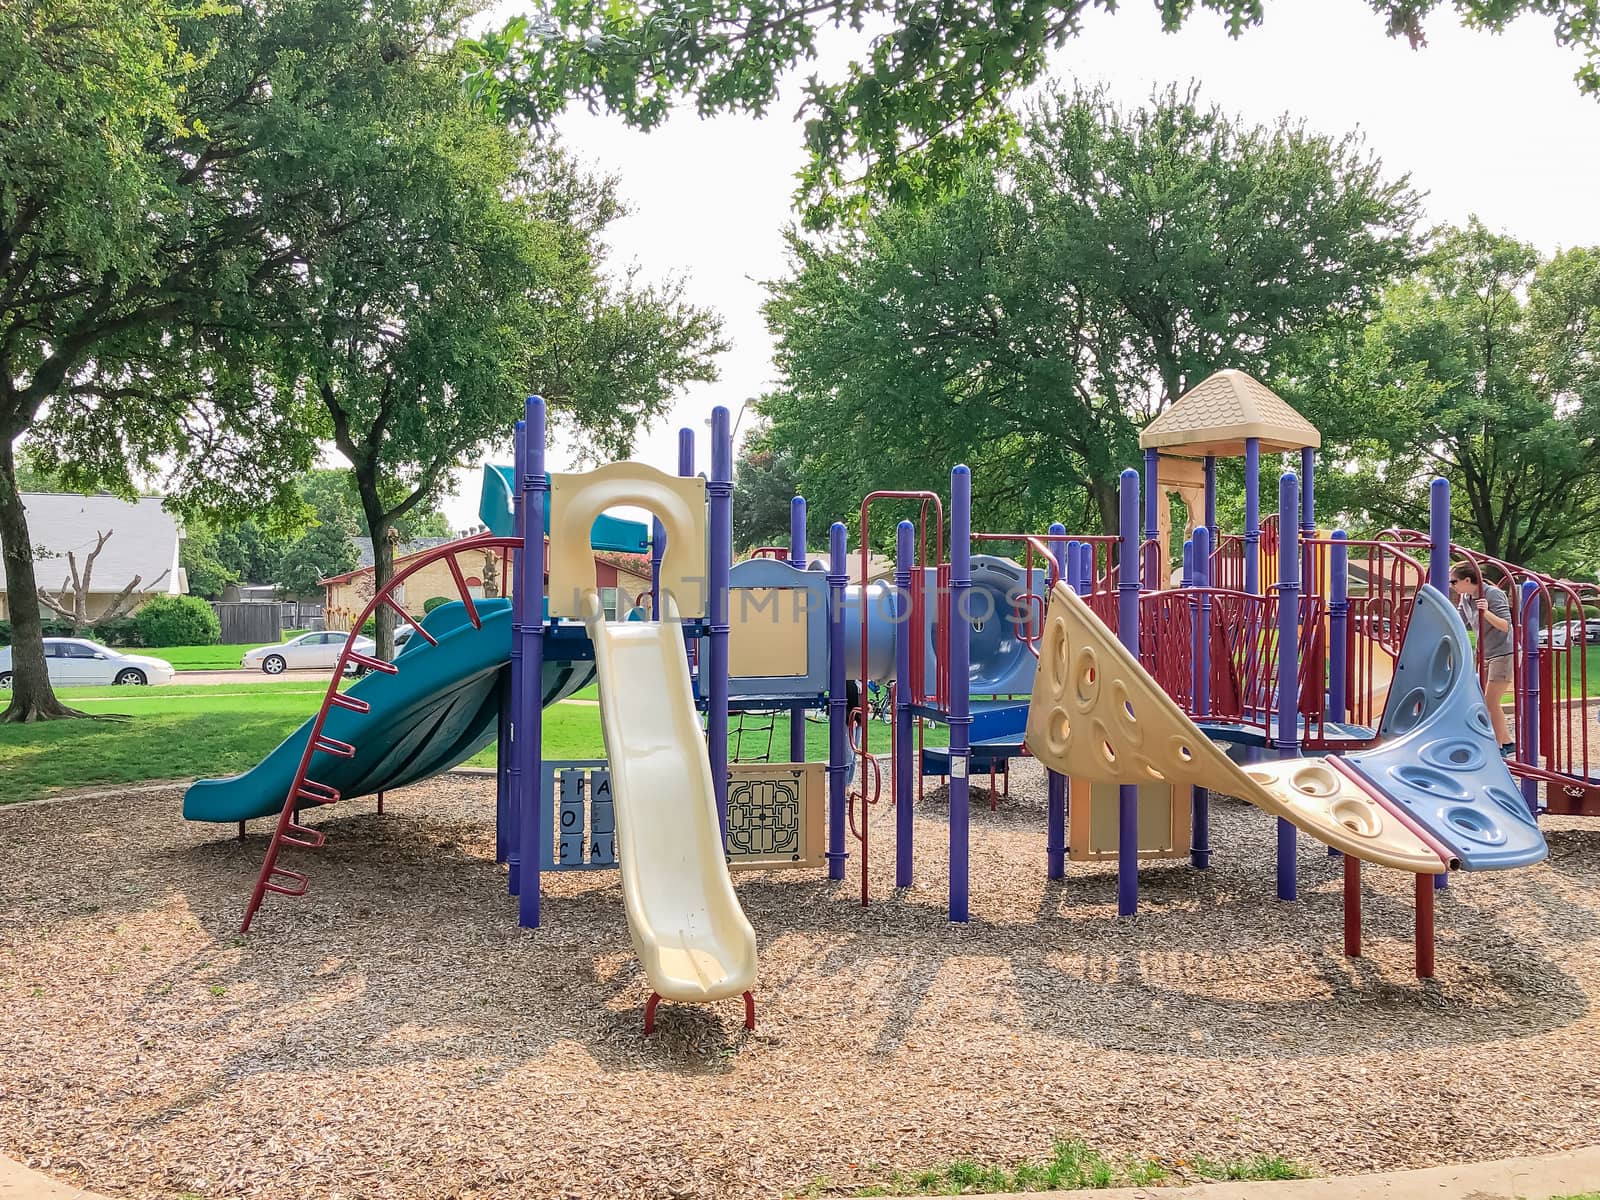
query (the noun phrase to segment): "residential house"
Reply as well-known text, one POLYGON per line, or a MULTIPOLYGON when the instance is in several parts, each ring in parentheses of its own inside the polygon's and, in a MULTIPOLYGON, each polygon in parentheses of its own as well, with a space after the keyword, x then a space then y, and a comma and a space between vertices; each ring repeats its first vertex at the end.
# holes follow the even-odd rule
MULTIPOLYGON (((159 497, 129 501, 110 495, 83 495, 72 493, 24 493, 22 497, 34 546, 37 583, 55 596, 65 586, 64 603, 71 608, 73 590, 69 553, 75 558, 80 578, 88 572, 87 611, 91 623, 102 615, 131 583, 137 606, 156 594, 187 594, 187 579, 178 561, 182 534, 176 519, 162 507, 159 497), (87 558, 105 538, 90 568, 87 558)), ((0 575, 0 619, 10 620, 12 605, 0 575)))

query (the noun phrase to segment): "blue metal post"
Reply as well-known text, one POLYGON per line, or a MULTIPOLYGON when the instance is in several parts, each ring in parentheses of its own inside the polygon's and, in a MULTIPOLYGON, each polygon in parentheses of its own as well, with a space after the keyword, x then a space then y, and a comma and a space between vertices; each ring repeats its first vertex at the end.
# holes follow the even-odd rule
POLYGON ((835 522, 830 529, 828 629, 830 665, 828 706, 830 755, 829 760, 828 862, 830 880, 844 879, 846 816, 846 778, 848 770, 846 661, 845 654, 845 590, 848 580, 847 557, 847 530, 843 523, 835 522))
POLYGON ((1430 484, 1429 538, 1430 550, 1428 582, 1448 598, 1450 594, 1451 515, 1450 510, 1450 485, 1447 479, 1438 476, 1430 484))
MULTIPOLYGON (((1429 525, 1430 554, 1428 569, 1428 583, 1449 598, 1450 554, 1451 540, 1450 487, 1449 480, 1437 476, 1431 483, 1429 497, 1430 502, 1429 525)), ((1433 876, 1435 889, 1448 887, 1448 873, 1440 873, 1433 876)))
POLYGON ((1333 720, 1342 723, 1348 718, 1348 632, 1349 611, 1348 586, 1349 580, 1347 534, 1343 529, 1332 532, 1333 544, 1330 557, 1329 650, 1329 678, 1328 682, 1329 708, 1333 720))
POLYGON ((1204 517, 1203 522, 1209 533, 1213 548, 1217 538, 1217 520, 1216 515, 1217 493, 1217 461, 1215 456, 1209 455, 1204 458, 1204 517))
MULTIPOLYGON (((1540 608, 1539 585, 1529 579, 1521 585, 1524 641, 1523 682, 1517 708, 1518 725, 1522 734, 1517 756, 1520 761, 1532 766, 1538 766, 1540 749, 1539 742, 1540 732, 1539 703, 1541 687, 1540 672, 1540 659, 1537 640, 1540 626, 1540 608)), ((1522 794, 1530 813, 1537 817, 1539 813, 1539 786, 1537 778, 1524 778, 1521 783, 1522 794)))
MULTIPOLYGON (((1280 478, 1279 501, 1278 626, 1278 693, 1277 734, 1273 744, 1281 757, 1294 757, 1298 752, 1299 714, 1298 699, 1300 564, 1297 552, 1299 487, 1294 473, 1285 473, 1280 478)), ((1296 827, 1281 816, 1277 824, 1277 893, 1280 900, 1289 901, 1297 898, 1297 862, 1296 827)))
MULTIPOLYGON (((1066 803, 1067 777, 1050 770, 1047 775, 1047 879, 1059 879, 1065 876, 1066 832, 1066 803)), ((1049 545, 1055 560, 1059 579, 1066 580, 1070 562, 1070 555, 1076 544, 1065 542, 1065 526, 1054 522, 1049 528, 1049 545)), ((1047 593, 1045 600, 1047 607, 1050 599, 1047 593)))
POLYGON ((540 779, 542 767, 542 699, 545 553, 544 534, 550 483, 546 471, 546 413, 543 398, 531 395, 526 404, 525 456, 526 472, 517 483, 523 495, 523 572, 516 585, 523 602, 523 621, 519 638, 522 648, 522 672, 513 717, 513 754, 520 781, 519 840, 522 858, 518 890, 520 926, 534 929, 540 925, 541 844, 550 831, 540 829, 540 779))
POLYGON ((971 478, 968 466, 958 465, 951 472, 951 590, 948 613, 950 659, 949 672, 949 754, 950 772, 949 795, 949 915, 952 922, 968 921, 969 877, 969 773, 971 589, 970 549, 971 545, 971 478))
MULTIPOLYGON (((1146 543, 1153 542, 1159 535, 1159 505, 1166 498, 1158 485, 1159 451, 1153 448, 1144 451, 1145 478, 1144 483, 1144 506, 1145 520, 1144 539, 1146 543)), ((1163 547, 1152 551, 1141 565, 1144 590, 1160 591, 1166 584, 1165 577, 1167 566, 1163 547)))
MULTIPOLYGON (((1138 548, 1139 474, 1130 467, 1120 475, 1118 606, 1119 640, 1137 659, 1139 647, 1139 591, 1138 548)), ((1136 912, 1138 899, 1138 787, 1124 783, 1119 788, 1118 888, 1118 916, 1130 916, 1136 912)))
MULTIPOLYGON (((807 564, 807 505, 803 497, 796 496, 791 499, 790 514, 790 544, 789 563, 798 569, 804 570, 807 564)), ((790 761, 797 763, 806 761, 806 706, 797 704, 790 709, 790 761)))
POLYGON ((895 642, 895 732, 893 781, 896 810, 896 888, 911 887, 913 879, 914 823, 912 765, 914 752, 912 705, 910 682, 911 644, 916 632, 911 623, 911 587, 915 565, 915 525, 904 519, 896 528, 895 614, 893 623, 895 642))
MULTIPOLYGON (((509 580, 504 581, 511 590, 512 638, 509 686, 502 699, 498 761, 500 794, 497 798, 497 862, 508 863, 508 889, 511 896, 518 893, 521 853, 518 831, 518 800, 521 776, 517 766, 513 737, 517 701, 520 691, 523 668, 521 635, 524 599, 520 576, 525 550, 520 547, 513 551, 509 580)), ((522 483, 526 468, 526 422, 517 421, 514 429, 513 506, 513 537, 525 538, 525 508, 522 483)))
MULTIPOLYGON (((1210 586, 1211 530, 1203 525, 1196 528, 1193 534, 1193 585, 1202 591, 1198 601, 1195 628, 1194 674, 1193 688, 1196 714, 1202 718, 1209 713, 1209 679, 1210 675, 1209 634, 1211 599, 1205 590, 1210 586)), ((1210 864, 1209 789, 1196 786, 1191 791, 1191 866, 1206 870, 1210 864)))
POLYGON ((1246 477, 1246 494, 1244 568, 1244 590, 1251 594, 1260 594, 1260 500, 1259 495, 1260 473, 1260 447, 1258 438, 1247 438, 1246 443, 1245 465, 1246 477))
POLYGON ((725 843, 727 824, 729 695, 729 578, 732 558, 731 501, 733 486, 733 455, 730 416, 725 406, 713 407, 711 422, 711 472, 707 484, 708 506, 708 563, 709 669, 711 677, 708 698, 707 731, 711 771, 721 834, 725 843))

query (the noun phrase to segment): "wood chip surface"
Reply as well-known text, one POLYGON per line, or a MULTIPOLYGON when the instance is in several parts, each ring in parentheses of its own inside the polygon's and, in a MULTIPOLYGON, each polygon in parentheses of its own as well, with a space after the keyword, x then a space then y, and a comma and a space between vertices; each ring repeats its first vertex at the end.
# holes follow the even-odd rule
POLYGON ((390 795, 385 816, 359 800, 307 817, 329 834, 325 849, 284 856, 313 877, 307 898, 270 897, 248 939, 235 933, 266 842, 264 821, 241 843, 231 827, 184 824, 176 788, 0 812, 0 1150, 65 1180, 115 1196, 372 1198, 731 1197, 842 1189, 969 1155, 1007 1165, 1047 1154, 1054 1138, 1081 1138, 1110 1157, 1157 1156, 1171 1164, 1272 1152, 1329 1174, 1428 1165, 1572 1148, 1600 1141, 1600 822, 1548 819, 1551 861, 1528 871, 1456 877, 1438 901, 1438 980, 1420 985, 1412 976, 1410 876, 1366 870, 1366 958, 1342 958, 1339 862, 1302 837, 1299 903, 1275 900, 1272 820, 1234 801, 1214 803, 1215 869, 1156 863, 1142 871, 1139 917, 1116 920, 1114 866, 1072 864, 1065 884, 1044 881, 1044 776, 1025 762, 997 812, 973 786, 970 925, 946 921, 947 804, 936 791, 916 810, 916 887, 893 893, 894 810, 874 809, 871 907, 860 908, 856 857, 839 885, 811 873, 739 875, 737 888, 761 943, 757 1033, 743 1032, 739 1002, 661 1009, 656 1036, 641 1034, 647 987, 631 950, 615 873, 545 876, 544 929, 521 931, 493 852, 493 780, 449 778, 390 795))

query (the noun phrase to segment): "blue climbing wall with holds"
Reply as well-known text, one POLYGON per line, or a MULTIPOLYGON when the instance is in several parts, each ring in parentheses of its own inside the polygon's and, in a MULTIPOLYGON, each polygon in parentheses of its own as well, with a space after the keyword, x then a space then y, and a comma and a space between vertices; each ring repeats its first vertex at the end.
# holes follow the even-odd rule
POLYGON ((1548 855, 1545 840, 1499 753, 1464 624, 1443 595, 1430 585, 1420 588, 1384 710, 1377 747, 1346 756, 1346 761, 1384 797, 1397 805, 1455 855, 1466 870, 1504 869, 1535 864, 1548 855))

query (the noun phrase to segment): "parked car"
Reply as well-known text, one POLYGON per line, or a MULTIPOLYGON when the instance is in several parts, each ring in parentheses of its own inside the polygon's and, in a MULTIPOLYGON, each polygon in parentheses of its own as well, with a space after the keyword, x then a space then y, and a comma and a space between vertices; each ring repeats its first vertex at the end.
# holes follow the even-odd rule
MULTIPOLYGON (((277 675, 292 669, 317 669, 328 670, 335 667, 348 636, 346 632, 330 631, 313 631, 279 644, 257 648, 244 654, 241 660, 241 669, 258 668, 267 675, 277 675)), ((360 653, 371 654, 376 647, 370 638, 358 637, 354 648, 360 653)))
MULTIPOLYGON (((48 677, 52 685, 81 686, 100 686, 111 685, 140 686, 169 683, 175 675, 175 667, 163 660, 143 655, 127 654, 85 639, 71 638, 44 638, 44 644, 48 677)), ((0 689, 9 690, 13 687, 12 648, 0 646, 0 689)))
POLYGON ((1600 644, 1600 618, 1589 618, 1584 620, 1572 619, 1540 630, 1536 640, 1539 649, 1566 649, 1570 642, 1592 645, 1600 644))

